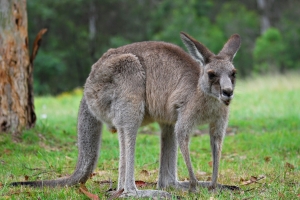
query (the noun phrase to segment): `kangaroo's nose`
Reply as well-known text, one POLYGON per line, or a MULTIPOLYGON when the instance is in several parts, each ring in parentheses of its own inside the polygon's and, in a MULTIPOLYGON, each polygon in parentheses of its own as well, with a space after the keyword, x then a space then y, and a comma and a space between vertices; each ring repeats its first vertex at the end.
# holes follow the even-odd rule
POLYGON ((222 91, 222 95, 226 96, 227 97, 231 97, 233 94, 233 90, 231 89, 223 89, 222 91))

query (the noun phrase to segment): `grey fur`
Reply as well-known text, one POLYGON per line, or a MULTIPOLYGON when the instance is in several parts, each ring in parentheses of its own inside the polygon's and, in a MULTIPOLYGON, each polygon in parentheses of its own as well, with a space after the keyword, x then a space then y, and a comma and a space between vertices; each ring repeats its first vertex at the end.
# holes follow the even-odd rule
POLYGON ((186 34, 181 32, 181 37, 191 56, 175 45, 162 42, 140 42, 109 50, 94 64, 85 85, 83 98, 78 120, 78 132, 79 156, 76 169, 72 176, 59 180, 32 182, 28 185, 42 186, 71 185, 80 182, 85 182, 96 164, 99 145, 101 138, 101 124, 105 123, 111 131, 117 130, 119 137, 120 154, 119 169, 118 190, 124 188, 124 196, 147 197, 152 196, 171 197, 167 192, 159 190, 138 190, 135 185, 134 172, 135 143, 138 128, 155 121, 159 123, 162 131, 161 136, 161 149, 158 188, 172 187, 196 191, 197 185, 213 189, 227 186, 217 184, 219 162, 223 140, 228 120, 229 110, 228 106, 233 96, 235 77, 235 69, 232 63, 233 58, 240 46, 240 36, 234 35, 230 38, 218 55, 214 55, 205 46, 186 34), (195 125, 209 123, 213 163, 212 182, 198 182, 194 174, 190 158, 189 147, 190 134, 195 125), (188 169, 190 178, 190 182, 179 182, 177 176, 177 153, 178 145, 181 151, 188 169))

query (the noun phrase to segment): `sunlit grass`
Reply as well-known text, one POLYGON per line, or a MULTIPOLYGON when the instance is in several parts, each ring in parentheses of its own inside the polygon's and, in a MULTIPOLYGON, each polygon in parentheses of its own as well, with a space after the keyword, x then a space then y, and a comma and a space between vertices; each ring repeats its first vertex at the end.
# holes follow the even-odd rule
MULTIPOLYGON (((188 199, 242 199, 298 199, 300 192, 300 92, 300 75, 296 73, 285 76, 278 75, 259 77, 243 81, 238 80, 234 100, 231 106, 231 112, 229 126, 236 129, 235 135, 230 135, 225 138, 220 168, 220 183, 240 186, 245 191, 237 193, 225 192, 214 194, 204 189, 195 194, 180 191, 170 190, 174 195, 178 195, 188 199), (244 185, 252 177, 265 177, 256 183, 244 185)), ((80 89, 70 93, 66 93, 56 97, 36 97, 35 103, 38 120, 35 128, 24 132, 22 136, 22 142, 18 143, 13 142, 8 134, 0 134, 0 199, 88 199, 85 195, 79 192, 78 187, 47 189, 49 188, 36 189, 21 187, 9 187, 8 184, 13 181, 36 180, 55 178, 73 173, 77 158, 76 133, 76 125, 78 108, 81 96, 80 89)), ((118 161, 118 145, 117 134, 111 134, 104 129, 103 138, 100 158, 94 176, 88 181, 86 185, 90 192, 98 195, 100 199, 106 198, 105 191, 110 188, 109 184, 98 184, 102 181, 111 180, 116 188, 118 161)), ((156 182, 158 177, 159 141, 159 135, 138 134, 135 170, 136 180, 142 180, 148 183, 156 182)), ((196 175, 199 180, 209 180, 212 169, 210 165, 211 158, 208 134, 203 136, 192 137, 190 146, 192 159, 196 175)), ((180 153, 179 155, 178 168, 178 176, 180 180, 188 179, 188 173, 180 153)), ((158 132, 157 125, 151 125, 146 131, 158 132)), ((156 188, 150 184, 149 188, 156 188)))

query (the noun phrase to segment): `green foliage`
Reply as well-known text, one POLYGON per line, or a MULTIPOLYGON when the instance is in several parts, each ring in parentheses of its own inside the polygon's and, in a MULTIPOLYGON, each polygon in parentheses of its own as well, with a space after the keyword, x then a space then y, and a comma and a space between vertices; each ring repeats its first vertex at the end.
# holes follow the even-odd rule
POLYGON ((286 48, 284 53, 283 54, 285 58, 283 65, 283 70, 294 69, 299 69, 300 63, 300 58, 299 54, 300 50, 300 36, 299 38, 300 32, 300 25, 296 19, 300 18, 299 17, 298 15, 299 13, 298 8, 300 5, 300 1, 299 3, 298 1, 293 3, 292 7, 284 11, 279 24, 278 27, 281 33, 283 42, 285 44, 286 48))
POLYGON ((39 52, 39 54, 35 60, 34 77, 35 79, 34 84, 34 88, 35 94, 39 95, 44 94, 54 94, 56 93, 64 90, 63 86, 64 85, 60 84, 62 79, 63 81, 64 79, 66 69, 66 65, 64 64, 63 59, 48 52, 45 52, 42 48, 39 52), (51 85, 58 85, 55 87, 51 87, 51 85))
MULTIPOLYGON (((231 112, 229 126, 235 133, 225 136, 220 167, 219 183, 241 186, 243 192, 234 192, 222 191, 222 193, 211 193, 205 188, 194 194, 184 191, 179 191, 172 189, 167 190, 173 194, 186 199, 297 199, 300 193, 300 154, 299 145, 300 141, 299 132, 300 108, 298 102, 300 95, 300 83, 299 74, 295 73, 284 76, 275 75, 254 78, 244 81, 238 80, 234 99, 231 105, 231 112), (256 177, 266 177, 261 180, 244 185, 256 177)), ((9 134, 0 134, 0 199, 88 199, 82 193, 78 192, 78 187, 50 188, 42 188, 11 187, 7 185, 13 181, 24 181, 26 176, 29 180, 42 180, 60 177, 71 174, 75 166, 77 158, 76 133, 76 121, 78 108, 82 93, 82 89, 77 89, 69 93, 65 93, 57 97, 37 97, 35 103, 38 120, 35 128, 25 131, 22 137, 22 142, 17 143, 12 141, 9 134)), ((100 199, 109 199, 105 194, 111 185, 101 182, 112 181, 113 188, 117 186, 118 154, 118 135, 111 133, 104 129, 100 158, 94 174, 85 184, 91 193, 98 195, 100 199)), ((153 134, 138 134, 136 150, 135 173, 136 180, 141 180, 150 183, 157 182, 159 163, 158 163, 160 147, 159 135, 153 134)), ((209 164, 211 157, 209 137, 207 134, 191 138, 190 148, 192 162, 198 179, 206 181, 211 177, 212 168, 209 164)), ((181 154, 179 152, 178 171, 179 180, 184 180, 188 178, 188 173, 181 154)), ((157 124, 150 127, 146 127, 149 132, 158 132, 157 124)), ((155 185, 150 185, 143 188, 155 189, 155 185)), ((140 133, 144 132, 144 128, 141 128, 140 133)))
POLYGON ((257 38, 255 48, 253 52, 254 56, 255 66, 255 70, 259 72, 277 72, 281 70, 282 68, 283 63, 286 58, 284 53, 286 48, 284 43, 283 42, 281 34, 278 30, 274 28, 270 28, 261 36, 257 38))
MULTIPOLYGON (((254 49, 255 39, 259 34, 259 17, 257 13, 251 10, 248 10, 245 5, 238 2, 232 2, 228 3, 225 3, 222 7, 216 18, 216 25, 219 29, 224 34, 223 38, 223 42, 217 41, 219 45, 223 45, 224 41, 232 35, 232 34, 237 33, 241 36, 242 42, 241 47, 238 52, 234 62, 239 74, 243 77, 250 75, 252 71, 253 67, 252 49, 254 49)), ((210 42, 214 43, 214 39, 210 42)))
POLYGON ((130 43, 130 41, 126 39, 121 36, 113 36, 115 37, 111 37, 109 41, 111 48, 116 48, 130 43))
POLYGON ((168 0, 170 1, 164 1, 158 9, 153 15, 153 20, 156 22, 160 22, 160 28, 155 29, 154 35, 153 39, 158 40, 167 41, 178 45, 183 46, 179 36, 180 31, 184 31, 195 37, 199 38, 203 37, 203 32, 209 28, 210 24, 209 19, 202 14, 209 11, 212 5, 210 1, 203 3, 194 0, 182 1, 174 1, 168 0), (161 23, 161 21, 162 20, 165 22, 161 23))

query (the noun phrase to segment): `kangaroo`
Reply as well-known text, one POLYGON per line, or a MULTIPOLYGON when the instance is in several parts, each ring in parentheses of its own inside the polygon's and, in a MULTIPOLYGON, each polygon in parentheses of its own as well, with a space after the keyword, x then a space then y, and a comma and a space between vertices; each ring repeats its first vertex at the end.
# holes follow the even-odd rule
POLYGON ((208 187, 209 189, 224 188, 234 189, 234 186, 229 186, 217 184, 219 163, 223 140, 228 121, 229 105, 233 97, 236 70, 233 65, 232 61, 240 46, 241 41, 239 35, 235 34, 231 36, 222 49, 216 56, 210 50, 187 34, 182 32, 180 36, 187 49, 189 54, 177 46, 169 43, 152 41, 135 43, 109 50, 93 65, 84 87, 84 93, 80 106, 78 118, 78 144, 79 154, 76 168, 71 176, 53 180, 26 182, 16 182, 11 185, 26 185, 39 187, 46 186, 69 186, 79 183, 85 183, 96 166, 101 142, 101 131, 103 122, 113 132, 118 131, 120 153, 119 164, 118 190, 124 189, 122 197, 132 196, 137 197, 171 197, 168 192, 161 190, 138 190, 135 184, 134 171, 135 146, 138 127, 157 121, 161 129, 161 146, 159 176, 157 187, 161 189, 172 187, 182 189, 197 190, 197 186, 208 187), (189 150, 190 134, 194 126, 209 123, 210 140, 213 162, 212 182, 202 182, 197 180, 192 167, 189 150), (177 174, 177 155, 178 145, 181 151, 189 173, 190 181, 178 181, 177 174))

